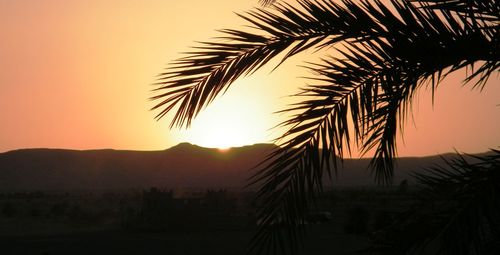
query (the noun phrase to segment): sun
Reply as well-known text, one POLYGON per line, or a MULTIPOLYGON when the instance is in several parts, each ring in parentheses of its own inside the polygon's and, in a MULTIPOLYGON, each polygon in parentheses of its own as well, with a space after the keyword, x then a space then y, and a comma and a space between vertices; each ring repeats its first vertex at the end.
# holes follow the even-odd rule
POLYGON ((184 140, 200 146, 212 148, 218 148, 222 150, 226 150, 232 147, 236 147, 258 143, 270 142, 270 134, 269 127, 276 123, 276 117, 272 113, 272 108, 262 101, 256 100, 262 97, 253 92, 248 84, 234 84, 234 91, 230 91, 223 96, 218 98, 200 113, 194 120, 191 126, 184 134, 184 140))
POLYGON ((256 141, 252 134, 250 129, 238 122, 232 122, 228 119, 222 118, 218 118, 214 119, 213 117, 208 120, 200 120, 200 130, 195 129, 192 138, 193 143, 206 147, 213 147, 222 149, 255 143, 256 141))
POLYGON ((243 110, 230 110, 234 107, 228 107, 223 104, 213 104, 198 116, 189 131, 189 136, 188 141, 194 144, 205 147, 224 149, 257 143, 265 140, 261 132, 266 132, 259 125, 258 121, 251 118, 257 113, 251 113, 249 109, 243 110))

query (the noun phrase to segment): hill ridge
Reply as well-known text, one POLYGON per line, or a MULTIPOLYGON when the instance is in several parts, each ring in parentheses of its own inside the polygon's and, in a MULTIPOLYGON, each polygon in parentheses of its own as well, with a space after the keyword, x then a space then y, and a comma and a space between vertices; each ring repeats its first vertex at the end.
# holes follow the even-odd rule
MULTIPOLYGON (((23 149, 0 153, 0 191, 32 190, 117 189, 144 188, 153 186, 175 188, 195 187, 204 188, 216 187, 241 188, 245 186, 249 177, 255 173, 256 169, 252 169, 277 145, 269 144, 257 144, 240 147, 235 147, 225 151, 212 148, 206 148, 188 143, 182 143, 164 150, 144 151, 106 149, 88 150, 76 150, 45 148, 23 149)), ((338 173, 338 178, 334 180, 333 185, 341 186, 360 185, 375 185, 367 167, 370 159, 364 159, 345 159, 343 167, 338 173)), ((409 172, 442 163, 441 157, 449 157, 454 154, 445 154, 423 157, 403 157, 397 159, 394 183, 398 183, 404 179, 412 180, 409 172)))

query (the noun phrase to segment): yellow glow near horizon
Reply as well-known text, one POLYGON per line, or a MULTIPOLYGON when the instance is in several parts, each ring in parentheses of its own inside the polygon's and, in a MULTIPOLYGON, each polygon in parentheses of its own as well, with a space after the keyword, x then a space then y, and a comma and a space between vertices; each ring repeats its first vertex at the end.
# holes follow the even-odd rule
POLYGON ((205 147, 225 149, 255 143, 255 139, 251 135, 251 129, 248 125, 239 122, 231 124, 229 119, 221 117, 226 115, 217 113, 211 116, 216 116, 215 120, 209 117, 204 119, 200 119, 200 122, 206 122, 198 125, 203 128, 195 128, 191 130, 192 135, 189 140, 193 143, 205 147))
MULTIPOLYGON (((207 147, 224 148, 272 141, 282 133, 284 129, 270 129, 275 125, 287 119, 286 115, 271 114, 285 108, 296 100, 285 96, 297 93, 298 88, 312 81, 296 78, 311 75, 308 71, 297 66, 326 56, 321 53, 315 56, 312 49, 290 59, 270 74, 274 66, 272 62, 251 76, 237 81, 226 94, 218 98, 195 119, 190 129, 184 130, 169 129, 170 117, 155 122, 154 117, 157 113, 148 111, 155 103, 148 100, 156 75, 164 70, 167 63, 182 56, 179 52, 191 51, 195 41, 203 41, 221 35, 214 30, 226 28, 239 29, 248 24, 233 13, 243 13, 258 5, 258 0, 169 1, 101 0, 43 1, 26 0, 22 1, 0 1, 0 103, 0 152, 23 148, 41 147, 79 149, 95 149, 104 148, 142 150, 162 150, 185 141, 207 147)), ((449 77, 436 92, 435 104, 432 108, 430 90, 419 93, 421 104, 414 104, 415 126, 409 121, 404 133, 405 143, 398 141, 400 156, 429 155, 457 150, 471 153, 484 151, 489 148, 497 148, 500 141, 499 77, 493 74, 483 93, 459 86, 465 76, 461 71, 455 78, 449 77)))
POLYGON ((191 127, 183 132, 185 141, 204 147, 225 149, 258 143, 269 142, 272 138, 268 136, 268 129, 274 125, 273 118, 277 118, 272 113, 273 106, 268 104, 270 101, 262 99, 268 97, 274 96, 269 93, 262 95, 260 90, 271 85, 264 82, 264 83, 257 78, 252 78, 242 79, 233 84, 226 94, 218 98, 205 109, 194 120, 191 127))

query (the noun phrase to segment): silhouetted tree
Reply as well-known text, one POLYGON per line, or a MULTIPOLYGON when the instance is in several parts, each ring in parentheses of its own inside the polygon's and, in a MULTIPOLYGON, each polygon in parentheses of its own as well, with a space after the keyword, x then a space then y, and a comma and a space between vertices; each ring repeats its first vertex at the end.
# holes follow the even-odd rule
POLYGON ((409 187, 408 181, 409 180, 405 179, 404 180, 400 182, 399 187, 399 189, 398 187, 400 193, 405 193, 407 192, 409 187))
POLYGON ((168 226, 170 214, 172 214, 173 202, 173 191, 164 191, 154 187, 147 191, 146 190, 142 192, 142 205, 140 213, 141 220, 142 220, 145 227, 158 230, 165 230, 168 226))
POLYGON ((69 207, 69 203, 67 201, 63 201, 61 202, 57 202, 53 204, 48 213, 50 216, 55 218, 59 219, 63 216, 64 216, 67 211, 69 207))
MULTIPOLYGON (((363 153, 373 149, 375 154, 371 164, 375 178, 379 183, 390 184, 393 176, 393 159, 396 154, 395 137, 407 114, 416 91, 427 85, 434 89, 447 74, 466 68, 471 68, 464 81, 481 90, 491 74, 500 70, 499 31, 500 2, 496 0, 390 0, 390 7, 378 0, 342 1, 322 0, 298 0, 299 8, 283 2, 274 3, 270 8, 257 9, 241 16, 257 30, 247 31, 227 29, 222 31, 227 42, 202 42, 195 51, 174 62, 168 71, 161 75, 155 99, 161 101, 152 109, 161 109, 156 118, 162 117, 177 106, 171 125, 181 127, 190 125, 193 118, 238 78, 252 73, 283 52, 281 62, 307 49, 330 49, 338 57, 326 57, 318 64, 309 64, 308 68, 316 75, 298 96, 298 102, 282 112, 293 114, 290 119, 280 125, 289 129, 276 141, 280 146, 262 163, 263 169, 253 177, 253 184, 261 185, 257 196, 266 203, 258 215, 262 224, 253 241, 255 252, 265 248, 269 251, 295 251, 299 240, 303 233, 303 222, 312 201, 322 190, 323 178, 337 170, 338 162, 355 141, 363 153), (272 225, 279 218, 285 230, 272 225)), ((273 0, 261 0, 265 4, 272 4, 273 0)))
POLYGON ((235 201, 231 198, 229 196, 227 190, 223 189, 219 189, 221 190, 207 190, 205 195, 205 199, 207 203, 209 208, 207 209, 209 212, 213 212, 217 214, 227 215, 234 209, 235 205, 235 201))
POLYGON ((17 210, 12 202, 6 202, 3 207, 2 210, 2 214, 8 218, 14 217, 16 215, 17 211, 17 210))
POLYGON ((356 206, 358 207, 351 208, 348 212, 348 218, 343 227, 344 227, 344 231, 349 234, 364 234, 368 231, 368 227, 370 218, 370 214, 369 212, 365 207, 361 206, 356 206))

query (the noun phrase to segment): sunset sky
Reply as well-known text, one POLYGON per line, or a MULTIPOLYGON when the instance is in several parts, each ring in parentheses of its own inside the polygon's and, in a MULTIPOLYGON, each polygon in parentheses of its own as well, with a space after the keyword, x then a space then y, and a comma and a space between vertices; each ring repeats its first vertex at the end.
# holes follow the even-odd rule
MULTIPOLYGON (((208 147, 226 147, 269 142, 283 130, 269 129, 287 117, 272 113, 286 107, 293 100, 287 97, 308 81, 298 77, 310 75, 303 68, 297 67, 304 58, 311 59, 312 51, 301 54, 271 73, 272 66, 266 67, 252 76, 236 82, 225 95, 217 100, 202 113, 189 130, 169 130, 169 117, 157 121, 153 119, 156 113, 149 110, 155 103, 148 100, 157 74, 163 71, 169 62, 181 56, 179 52, 188 51, 195 41, 203 41, 220 34, 214 30, 225 28, 241 28, 245 23, 235 15, 258 5, 257 0, 192 0, 176 1, 154 0, 143 1, 121 0, 15 0, 0 0, 0 152, 23 148, 41 147, 79 149, 98 149, 105 148, 139 150, 155 150, 168 148, 184 141, 208 147)), ((455 150, 472 153, 498 147, 500 143, 500 78, 494 74, 483 91, 471 90, 471 86, 462 87, 463 73, 457 73, 446 80, 436 92, 434 106, 432 106, 430 90, 422 90, 414 104, 414 119, 405 125, 404 140, 399 142, 399 156, 415 156, 449 152, 455 150)))

